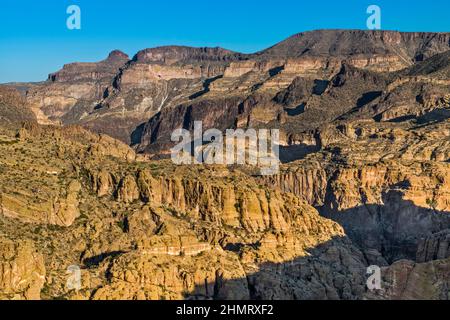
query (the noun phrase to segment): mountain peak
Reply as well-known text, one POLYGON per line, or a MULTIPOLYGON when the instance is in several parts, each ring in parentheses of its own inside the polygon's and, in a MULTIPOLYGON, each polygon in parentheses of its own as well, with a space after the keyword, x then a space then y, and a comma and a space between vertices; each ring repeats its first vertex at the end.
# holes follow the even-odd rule
POLYGON ((125 59, 129 60, 129 56, 123 52, 119 50, 114 50, 109 53, 107 60, 118 59, 125 59))

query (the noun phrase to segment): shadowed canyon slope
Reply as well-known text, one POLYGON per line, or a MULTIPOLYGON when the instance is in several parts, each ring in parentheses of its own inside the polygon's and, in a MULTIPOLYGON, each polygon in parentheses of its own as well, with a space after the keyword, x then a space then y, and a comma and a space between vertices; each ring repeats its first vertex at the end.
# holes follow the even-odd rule
POLYGON ((450 33, 402 33, 391 31, 322 30, 297 34, 270 48, 254 54, 243 54, 219 48, 162 47, 142 50, 132 58, 117 50, 99 63, 70 63, 41 83, 8 84, 0 87, 0 299, 429 299, 449 299, 450 273, 450 33), (273 176, 262 176, 250 165, 207 165, 177 166, 166 158, 171 147, 170 134, 179 127, 191 130, 198 119, 207 128, 279 128, 281 132, 281 170, 273 176), (381 289, 371 291, 366 287, 367 267, 372 264, 381 267, 381 289), (81 283, 77 291, 68 286, 68 267, 81 267, 81 283))

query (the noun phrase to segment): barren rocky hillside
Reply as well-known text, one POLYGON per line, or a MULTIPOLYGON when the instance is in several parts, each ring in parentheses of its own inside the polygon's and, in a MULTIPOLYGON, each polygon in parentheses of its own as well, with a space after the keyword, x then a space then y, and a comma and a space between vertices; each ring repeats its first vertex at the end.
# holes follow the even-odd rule
POLYGON ((450 299, 450 33, 401 33, 392 31, 322 30, 298 34, 268 49, 254 54, 242 54, 218 48, 161 47, 139 51, 132 59, 117 50, 102 62, 69 64, 42 83, 0 85, 0 299, 450 299), (204 165, 178 166, 165 158, 171 145, 170 134, 177 128, 191 129, 199 119, 205 128, 277 128, 281 130, 281 172, 271 176, 258 176, 250 165, 204 165), (381 266, 382 289, 371 291, 366 287, 368 265, 381 266), (81 287, 77 290, 67 286, 68 268, 81 267, 81 287))

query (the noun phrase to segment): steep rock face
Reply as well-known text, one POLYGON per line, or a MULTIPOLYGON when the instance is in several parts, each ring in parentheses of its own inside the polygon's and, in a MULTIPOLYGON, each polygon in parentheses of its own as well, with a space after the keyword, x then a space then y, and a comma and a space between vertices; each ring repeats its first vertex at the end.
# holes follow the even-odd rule
POLYGON ((65 199, 59 203, 55 204, 55 211, 54 215, 50 215, 49 222, 51 224, 63 226, 68 226, 72 225, 76 218, 80 215, 78 207, 78 195, 81 189, 81 184, 77 181, 71 181, 67 188, 67 193, 65 199))
POLYGON ((1 237, 0 242, 0 300, 11 299, 40 300, 40 292, 43 287, 45 280, 46 271, 42 254, 38 253, 32 242, 28 241, 21 241, 17 242, 1 237))
POLYGON ((232 255, 220 251, 205 254, 199 257, 186 257, 182 259, 171 257, 150 257, 137 253, 126 255, 115 261, 111 269, 112 283, 98 290, 92 298, 101 300, 110 299, 138 299, 142 300, 181 299, 191 296, 199 298, 220 297, 240 300, 249 298, 249 294, 244 271, 238 260, 232 255), (229 284, 226 280, 237 279, 229 284), (161 265, 166 266, 161 269, 161 265))
POLYGON ((327 238, 326 223, 317 234, 314 227, 319 221, 299 222, 298 226, 304 228, 300 233, 293 233, 287 228, 279 235, 266 234, 261 241, 257 249, 245 244, 235 243, 230 239, 221 243, 222 247, 230 248, 242 246, 241 258, 231 251, 225 251, 220 247, 198 242, 186 236, 180 236, 179 240, 169 237, 154 237, 139 243, 139 252, 124 255, 115 261, 111 270, 112 276, 110 283, 96 292, 93 299, 116 299, 120 298, 155 299, 205 298, 226 299, 268 298, 275 299, 291 298, 314 299, 331 299, 360 297, 363 291, 363 273, 365 261, 356 248, 348 249, 349 243, 329 245, 319 258, 312 257, 303 261, 298 256, 304 255, 303 250, 316 243, 315 237, 320 237, 320 242, 327 238), (313 270, 305 269, 300 275, 297 271, 300 265, 308 265, 308 260, 316 266, 313 270), (341 284, 334 284, 332 279, 333 275, 341 278, 341 284), (289 257, 298 257, 298 261, 282 263, 289 257), (325 266, 334 261, 336 266, 330 270, 325 266), (303 282, 292 285, 299 276, 303 278, 303 282), (339 255, 344 255, 344 260, 340 260, 339 255), (354 257, 354 253, 359 254, 359 258, 354 257))
MULTIPOLYGON (((134 177, 130 176, 126 176, 121 180, 117 193, 117 197, 118 201, 121 201, 127 203, 132 202, 138 199, 139 199, 139 192, 138 187, 134 178, 134 177)), ((100 188, 96 193, 100 193, 100 188)))
POLYGON ((26 94, 26 98, 35 113, 38 117, 39 122, 43 124, 70 124, 78 122, 89 114, 96 105, 103 97, 107 89, 119 71, 125 64, 129 60, 128 56, 117 50, 110 53, 107 59, 96 63, 74 63, 66 65, 59 71, 49 75, 48 81, 43 83, 30 85, 27 89, 26 94))
POLYGON ((426 262, 435 260, 446 259, 450 257, 450 230, 444 230, 422 239, 419 243, 416 258, 416 262, 426 262))
MULTIPOLYGON (((61 297, 72 299, 159 299, 202 298, 243 299, 264 296, 267 286, 275 290, 270 294, 273 298, 294 297, 313 298, 327 292, 322 298, 360 297, 363 283, 361 273, 364 269, 365 259, 348 240, 333 241, 345 237, 342 227, 320 216, 317 211, 294 195, 268 189, 249 180, 248 176, 238 171, 232 173, 225 167, 204 168, 175 167, 168 162, 138 162, 115 150, 128 149, 124 146, 109 144, 111 141, 77 127, 57 128, 26 124, 12 143, 0 143, 4 156, 0 162, 2 185, 2 197, 23 199, 23 203, 16 206, 18 212, 27 212, 27 216, 14 217, 0 214, 0 229, 17 239, 16 243, 33 239, 37 248, 43 253, 46 271, 44 298, 61 297), (278 273, 268 273, 269 267, 281 270, 285 264, 299 259, 308 265, 317 261, 315 269, 302 269, 303 284, 308 285, 308 279, 315 278, 311 289, 315 294, 296 286, 293 292, 289 286, 298 276, 295 268, 287 267, 283 280, 278 277, 278 273), (79 291, 67 287, 68 271, 74 264, 81 267, 81 287, 79 291), (54 207, 34 211, 36 206, 46 206, 49 199, 57 199, 66 203, 58 208, 61 215, 52 215, 54 207), (325 274, 328 261, 334 261, 333 274, 342 278, 338 285, 325 274), (328 243, 326 253, 313 254, 315 247, 328 243), (107 153, 93 152, 92 144, 104 145, 107 153), (340 255, 359 255, 355 260, 341 260, 340 255), (332 254, 335 245, 342 254, 332 254), (34 170, 25 171, 31 162, 34 170)), ((6 298, 12 298, 19 289, 9 290, 6 298)))
MULTIPOLYGON (((353 75, 354 81, 352 85, 360 96, 343 98, 352 90, 330 89, 330 93, 321 98, 323 82, 330 80, 340 72, 342 65, 374 72, 397 74, 396 71, 412 66, 411 72, 399 72, 409 77, 422 72, 440 79, 446 71, 435 71, 430 65, 441 65, 445 70, 446 54, 428 63, 424 60, 449 50, 448 33, 404 33, 388 31, 336 30, 320 30, 296 35, 266 50, 253 54, 242 54, 219 48, 195 48, 176 46, 161 47, 141 50, 129 62, 126 55, 118 51, 112 52, 108 58, 98 63, 78 63, 66 65, 62 70, 50 75, 47 82, 40 84, 25 84, 27 99, 41 124, 80 124, 97 132, 108 134, 129 144, 136 144, 143 140, 140 150, 165 152, 166 144, 151 140, 149 147, 149 138, 142 135, 142 126, 153 117, 158 117, 160 111, 176 112, 181 105, 202 104, 204 99, 211 101, 225 109, 236 107, 222 104, 223 99, 239 95, 244 100, 254 94, 267 95, 267 99, 257 104, 254 117, 269 110, 263 121, 248 122, 252 124, 269 123, 269 118, 278 118, 287 135, 300 131, 314 129, 328 121, 371 102, 384 88, 382 83, 359 90, 359 84, 367 80, 363 75, 353 75), (266 102, 286 88, 298 77, 318 82, 317 90, 308 96, 307 116, 303 115, 299 104, 284 113, 279 111, 280 105, 266 102), (323 119, 324 109, 330 114, 330 118, 323 119)), ((387 121, 407 113, 418 113, 417 108, 405 112, 402 105, 394 106, 382 119, 387 121)), ((224 123, 220 117, 215 119, 220 127, 228 125, 228 118, 224 123)), ((145 135, 153 135, 147 131, 145 135)), ((214 111, 209 116, 214 117, 214 111)))
POLYGON ((255 299, 282 299, 291 300, 295 299, 308 300, 337 300, 341 299, 348 300, 360 299, 364 298, 365 284, 366 259, 360 250, 355 247, 345 238, 334 238, 333 240, 323 243, 308 251, 308 255, 283 263, 263 263, 258 267, 249 264, 249 269, 256 272, 248 274, 248 281, 251 292, 251 297, 255 299))
POLYGON ((21 122, 32 121, 37 121, 36 117, 31 110, 27 104, 26 100, 21 96, 19 92, 13 88, 6 86, 0 86, 0 124, 3 126, 8 126, 15 127, 20 126, 21 122))
POLYGON ((327 217, 339 222, 344 228, 349 237, 364 248, 372 248, 384 253, 387 258, 395 260, 400 257, 415 259, 417 247, 426 245, 420 243, 422 237, 427 237, 433 233, 449 227, 450 219, 447 213, 450 209, 449 203, 448 164, 421 165, 390 163, 386 164, 367 165, 359 164, 354 167, 339 168, 335 170, 324 168, 318 164, 303 166, 294 171, 290 170, 274 177, 267 178, 269 185, 275 185, 285 191, 293 192, 317 207, 327 217))
MULTIPOLYGON (((299 213, 310 210, 307 205, 296 198, 287 194, 261 189, 251 185, 245 186, 236 186, 225 184, 218 185, 199 180, 165 177, 153 177, 150 171, 139 171, 137 178, 129 175, 123 178, 118 186, 106 186, 100 182, 102 175, 90 174, 95 177, 99 180, 94 180, 92 186, 97 193, 104 189, 117 190, 117 201, 128 203, 140 199, 153 205, 171 207, 196 220, 203 220, 216 224, 237 228, 242 228, 249 232, 264 232, 270 230, 289 233, 292 225, 299 229, 303 225, 310 226, 312 232, 319 234, 322 228, 319 219, 310 220, 310 216, 299 213)), ((330 229, 339 234, 339 229, 330 229)))
MULTIPOLYGON (((361 298, 364 291, 364 276, 366 260, 361 252, 346 239, 342 229, 336 224, 319 216, 315 210, 291 194, 285 194, 243 183, 240 176, 236 177, 239 183, 212 181, 206 181, 191 175, 186 169, 177 169, 171 176, 155 176, 148 170, 138 171, 135 176, 127 175, 118 186, 110 186, 106 189, 118 189, 117 201, 134 207, 139 201, 146 202, 146 207, 131 214, 126 218, 125 229, 136 241, 137 251, 122 255, 113 261, 109 283, 95 292, 94 299, 169 299, 192 298, 240 299, 256 298, 277 299, 348 299, 361 298), (133 205, 122 194, 132 194, 133 205), (340 278, 339 282, 334 281, 334 277, 340 278), (139 191, 139 197, 136 192, 136 184, 139 191)), ((101 184, 93 181, 92 187, 98 192, 95 188, 101 184)), ((92 177, 101 176, 91 173, 92 177)))
POLYGON ((67 82, 75 82, 83 80, 93 81, 105 79, 109 80, 116 75, 118 71, 129 59, 127 55, 119 50, 115 50, 110 53, 106 59, 97 63, 74 63, 66 65, 59 71, 49 75, 48 79, 53 82, 58 82, 62 83, 67 82))
POLYGON ((282 60, 278 61, 274 60, 267 61, 263 61, 245 60, 247 61, 231 62, 222 75, 226 78, 240 77, 250 72, 260 72, 264 73, 273 70, 275 71, 275 68, 280 67, 284 64, 282 60))
POLYGON ((416 76, 420 75, 425 76, 432 76, 438 79, 448 79, 450 76, 450 51, 444 51, 446 52, 436 54, 429 59, 423 61, 417 64, 407 71, 407 75, 412 76, 416 76))
POLYGON ((327 171, 318 163, 311 166, 301 166, 297 168, 289 168, 289 170, 283 171, 276 175, 264 179, 270 184, 279 188, 285 192, 290 192, 300 196, 306 200, 309 203, 316 206, 322 206, 325 201, 326 192, 328 184, 327 171))
POLYGON ((388 267, 382 269, 382 289, 369 293, 368 298, 373 299, 412 300, 449 300, 448 290, 450 271, 450 262, 448 258, 443 260, 438 260, 422 263, 417 263, 407 260, 401 260, 388 267))
POLYGON ((359 206, 363 204, 381 204, 381 202, 384 190, 391 190, 401 195, 404 200, 411 201, 414 205, 439 211, 448 211, 450 208, 448 200, 449 198, 449 191, 448 166, 444 164, 440 165, 435 164, 425 165, 412 165, 408 166, 392 162, 387 165, 369 166, 361 168, 346 168, 340 169, 336 172, 331 184, 331 191, 328 196, 329 205, 329 209, 335 209, 340 211, 359 206), (440 179, 440 182, 437 186, 434 179, 440 179))
POLYGON ((0 213, 6 217, 13 218, 30 223, 41 223, 62 226, 70 226, 79 215, 78 204, 78 196, 81 186, 78 181, 73 181, 68 185, 66 190, 62 190, 60 195, 54 195, 55 198, 51 198, 46 201, 42 199, 32 199, 34 203, 30 203, 32 198, 30 194, 25 193, 21 194, 10 190, 2 191, 0 195, 0 213))
POLYGON ((171 64, 183 62, 189 62, 196 61, 194 62, 209 61, 231 61, 243 59, 245 55, 218 47, 214 48, 202 47, 204 48, 197 48, 178 46, 165 46, 167 47, 162 47, 146 49, 138 52, 133 59, 134 61, 142 63, 158 63, 171 64))
POLYGON ((449 45, 450 37, 448 33, 404 33, 393 31, 381 31, 375 30, 371 31, 355 30, 316 30, 318 31, 299 33, 276 45, 257 54, 259 57, 272 56, 285 56, 296 57, 305 55, 308 56, 346 56, 353 55, 378 54, 382 55, 391 54, 398 56, 404 60, 405 67, 409 65, 415 60, 420 61, 437 53, 449 50, 449 45))
POLYGON ((38 119, 40 124, 50 124, 59 125, 63 123, 63 117, 78 113, 79 117, 85 114, 87 110, 79 110, 80 103, 85 103, 99 98, 102 94, 103 89, 101 85, 93 84, 86 82, 77 82, 73 83, 53 83, 46 85, 38 85, 30 87, 27 92, 27 100, 38 119))
POLYGON ((70 227, 80 215, 79 204, 79 198, 82 188, 79 169, 76 163, 82 159, 89 159, 94 162, 107 157, 112 157, 126 162, 134 161, 136 157, 134 151, 127 146, 109 137, 93 134, 79 127, 54 128, 50 127, 42 127, 36 124, 27 122, 23 125, 18 133, 17 138, 11 139, 1 144, 4 156, 0 163, 2 169, 0 193, 0 214, 9 218, 13 218, 26 223, 45 224, 66 227, 70 227), (33 160, 38 155, 47 159, 33 160), (46 141, 51 147, 50 149, 41 141, 46 141), (70 158, 73 163, 65 163, 70 158), (82 148, 79 142, 86 144, 82 148))
POLYGON ((202 121, 202 127, 205 131, 211 128, 226 129, 234 124, 239 115, 243 115, 245 111, 241 104, 242 101, 240 97, 232 97, 223 99, 205 100, 196 103, 181 105, 172 110, 163 110, 150 120, 143 128, 141 136, 138 142, 138 151, 145 151, 149 153, 154 153, 159 152, 162 154, 169 152, 170 147, 175 144, 171 140, 171 135, 174 130, 181 127, 189 130, 193 130, 195 121, 202 121))
POLYGON ((124 70, 117 82, 117 84, 121 89, 128 88, 134 88, 139 87, 144 88, 151 85, 156 82, 161 81, 167 81, 175 79, 188 79, 188 80, 204 78, 212 78, 224 73, 224 67, 219 65, 205 67, 201 65, 196 65, 192 64, 179 66, 175 65, 145 64, 139 63, 132 63, 128 68, 124 70))

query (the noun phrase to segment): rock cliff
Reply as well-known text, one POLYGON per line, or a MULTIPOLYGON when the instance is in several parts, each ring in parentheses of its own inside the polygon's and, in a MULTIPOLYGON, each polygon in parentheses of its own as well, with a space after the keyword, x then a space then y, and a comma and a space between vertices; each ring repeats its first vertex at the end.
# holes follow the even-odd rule
MULTIPOLYGON (((17 84, 24 90, 26 98, 41 124, 80 124, 99 133, 104 133, 128 143, 139 144, 141 149, 152 153, 155 147, 163 151, 167 137, 161 137, 161 144, 156 141, 148 142, 152 132, 142 132, 143 123, 155 121, 152 117, 161 118, 160 111, 166 114, 177 111, 183 105, 196 110, 209 101, 229 113, 242 107, 242 102, 257 95, 266 97, 250 108, 255 110, 252 117, 256 117, 263 110, 272 117, 283 119, 279 125, 290 135, 298 131, 307 131, 370 102, 383 92, 397 73, 405 74, 407 78, 417 74, 422 70, 432 72, 426 65, 442 66, 448 59, 444 52, 449 50, 449 35, 445 33, 405 33, 390 31, 335 30, 319 30, 295 35, 265 50, 252 54, 243 54, 220 48, 194 48, 178 46, 168 46, 141 50, 132 58, 117 50, 110 53, 107 59, 96 63, 74 63, 66 65, 60 71, 50 74, 47 81, 39 84, 17 84), (279 92, 289 87, 299 76, 314 84, 313 89, 300 104, 286 107, 272 102, 272 98, 279 92), (366 73, 339 75, 344 65, 375 73, 372 77, 382 78, 379 74, 390 73, 389 79, 375 81, 375 85, 369 85, 366 73), (330 118, 321 118, 323 108, 334 113, 327 112, 330 118), (347 96, 350 88, 359 88, 353 93, 356 97, 347 96), (305 115, 300 109, 301 104, 307 105, 305 115), (311 122, 313 125, 303 126, 298 124, 311 122), (409 73, 404 73, 405 68, 412 68, 409 73), (438 54, 444 54, 441 58, 433 57, 438 54), (325 97, 320 97, 325 89, 325 97)), ((228 126, 228 119, 214 118, 219 127, 228 126)), ((403 106, 396 106, 395 117, 404 116, 403 106)), ((392 119, 393 110, 384 115, 383 120, 392 119)), ((245 113, 232 120, 242 123, 241 118, 249 115, 245 113)), ((163 121, 175 126, 170 117, 163 121)))
POLYGON ((385 31, 321 30, 298 34, 270 48, 254 54, 242 54, 219 48, 158 47, 139 51, 132 59, 118 50, 99 63, 70 63, 41 83, 0 85, 0 299, 438 299, 448 299, 450 206, 450 112, 449 35, 445 33, 405 33, 385 31), (192 130, 195 121, 202 120, 204 129, 257 128, 280 129, 280 171, 272 176, 260 176, 253 165, 205 165, 178 166, 167 159, 171 147, 170 134, 177 128, 192 130), (381 267, 381 290, 367 289, 367 267, 372 264, 381 267), (74 266, 79 272, 79 287, 67 286, 74 266))

